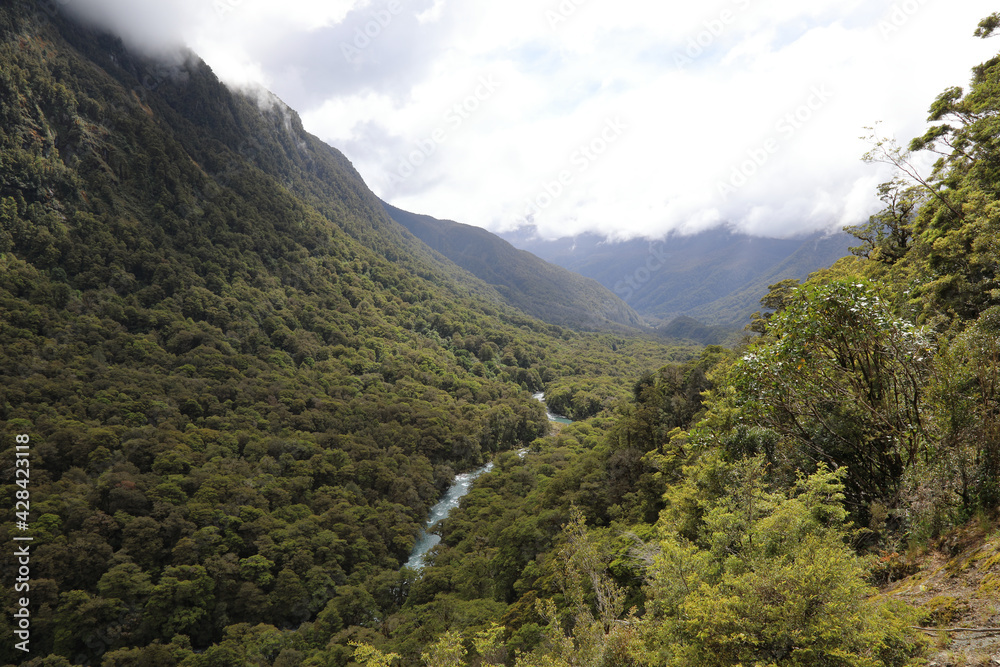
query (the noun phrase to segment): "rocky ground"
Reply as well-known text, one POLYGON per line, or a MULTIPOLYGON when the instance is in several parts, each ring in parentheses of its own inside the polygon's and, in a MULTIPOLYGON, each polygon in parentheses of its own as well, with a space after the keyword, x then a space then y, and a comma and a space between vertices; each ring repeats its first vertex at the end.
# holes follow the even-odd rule
POLYGON ((1000 527, 995 523, 975 522, 938 541, 924 553, 902 559, 904 568, 917 569, 914 573, 884 587, 883 594, 905 601, 922 611, 921 631, 930 641, 928 665, 932 667, 968 667, 1000 664, 1000 527))

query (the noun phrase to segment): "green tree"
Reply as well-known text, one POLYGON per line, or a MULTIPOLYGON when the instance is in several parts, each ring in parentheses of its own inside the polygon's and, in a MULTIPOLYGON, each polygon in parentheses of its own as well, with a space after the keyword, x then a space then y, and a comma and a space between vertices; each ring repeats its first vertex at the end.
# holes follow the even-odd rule
POLYGON ((633 626, 638 622, 633 613, 625 614, 625 590, 613 580, 608 570, 608 558, 595 537, 587 528, 582 512, 574 505, 562 533, 563 546, 555 556, 556 577, 562 594, 564 609, 558 608, 553 599, 536 600, 536 612, 547 622, 542 645, 529 657, 519 657, 517 667, 539 667, 551 665, 569 665, 573 667, 627 667, 642 664, 644 652, 633 626))
POLYGON ((440 636, 438 640, 427 651, 420 655, 426 667, 462 667, 466 650, 463 645, 461 635, 453 631, 449 631, 440 636))
POLYGON ((799 285, 799 281, 795 279, 786 279, 768 286, 768 293, 759 301, 766 311, 756 311, 750 316, 751 322, 746 329, 759 334, 765 333, 768 321, 777 313, 781 311, 799 285))
POLYGON ((914 462, 926 437, 922 413, 922 392, 932 353, 929 340, 918 328, 897 318, 873 288, 861 280, 838 280, 823 284, 808 284, 799 289, 768 327, 768 336, 750 345, 742 359, 734 365, 730 376, 745 415, 757 424, 772 429, 798 448, 790 464, 797 466, 822 461, 849 468, 847 483, 851 502, 859 509, 866 503, 894 495, 905 469, 914 462))
POLYGON ((707 506, 697 544, 680 541, 667 523, 661 551, 650 560, 650 612, 643 620, 643 628, 657 650, 656 664, 684 667, 717 667, 753 664, 784 666, 802 665, 881 666, 910 664, 920 653, 910 634, 911 615, 900 607, 873 597, 875 591, 866 583, 867 567, 848 545, 851 533, 843 503, 843 470, 832 472, 821 466, 816 474, 801 477, 789 492, 767 490, 763 460, 759 458, 733 465, 729 472, 729 491, 707 506))
POLYGON ((903 258, 909 251, 914 241, 914 232, 913 225, 916 215, 927 194, 898 176, 894 180, 878 185, 879 197, 885 205, 884 209, 870 217, 867 224, 843 227, 845 231, 862 241, 862 245, 850 248, 852 254, 867 259, 891 265, 903 258))
POLYGON ((366 643, 350 642, 350 645, 355 647, 354 655, 354 659, 360 663, 363 667, 391 667, 393 661, 397 660, 401 657, 395 653, 385 653, 366 643))
MULTIPOLYGON (((1000 172, 1000 147, 996 140, 998 129, 997 111, 1000 107, 1000 56, 974 67, 970 88, 951 87, 942 92, 930 106, 928 119, 933 125, 921 136, 911 141, 907 151, 872 130, 873 149, 865 156, 866 160, 893 164, 905 178, 919 185, 924 194, 923 203, 911 224, 915 244, 897 275, 911 299, 921 301, 922 315, 928 319, 948 319, 973 320, 981 311, 998 304, 997 241, 1000 230, 996 213, 996 185, 1000 172), (914 151, 927 151, 939 156, 932 172, 924 176, 915 167, 910 156, 914 151)), ((985 37, 994 31, 995 14, 981 22, 976 34, 985 37)))
POLYGON ((927 407, 929 427, 932 437, 923 460, 907 479, 909 497, 925 499, 922 503, 914 503, 910 511, 910 532, 917 539, 933 538, 949 527, 961 522, 977 511, 988 512, 1000 503, 1000 411, 996 408, 1000 394, 1000 308, 995 307, 986 311, 967 329, 943 342, 935 358, 934 371, 927 384, 927 407))
POLYGON ((216 582, 202 565, 185 565, 181 566, 168 566, 164 571, 158 583, 154 586, 145 608, 145 616, 149 631, 155 636, 166 638, 179 634, 202 637, 209 635, 212 629, 209 621, 214 603, 216 582))

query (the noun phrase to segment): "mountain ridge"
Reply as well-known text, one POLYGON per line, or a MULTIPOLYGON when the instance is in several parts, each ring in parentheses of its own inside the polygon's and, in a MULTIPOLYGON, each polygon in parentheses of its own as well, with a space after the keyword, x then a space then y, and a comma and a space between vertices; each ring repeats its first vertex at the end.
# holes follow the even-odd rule
POLYGON ((510 304, 539 319, 555 324, 587 329, 634 328, 645 326, 642 319, 634 310, 595 280, 583 277, 566 269, 544 261, 527 251, 518 249, 503 239, 481 228, 405 211, 383 202, 389 215, 431 248, 500 291, 510 304))
MULTIPOLYGON (((547 430, 544 407, 530 395, 563 376, 607 374, 621 396, 642 371, 693 352, 618 333, 583 333, 544 322, 510 306, 496 290, 430 249, 391 219, 343 154, 304 131, 294 111, 229 89, 196 57, 171 68, 132 53, 115 37, 44 11, 28 0, 0 4, 0 420, 0 454, 12 462, 15 436, 31 436, 31 653, 59 664, 175 664, 217 660, 226 638, 249 628, 269 628, 293 642, 292 628, 317 626, 318 643, 311 653, 349 652, 347 634, 399 611, 398 601, 385 599, 431 506, 459 470, 474 468, 498 452, 524 448, 547 430)), ((25 657, 9 643, 0 648, 0 663, 19 663, 25 657)), ((13 503, 0 512, 2 526, 14 531, 13 503)), ((13 637, 12 615, 4 614, 0 628, 13 637)), ((10 586, 2 597, 6 609, 15 607, 10 586)), ((240 657, 211 664, 247 664, 240 657)), ((0 563, 15 568, 9 551, 0 563)))
POLYGON ((793 239, 773 239, 738 233, 726 228, 718 228, 688 236, 673 235, 660 240, 638 239, 615 243, 595 234, 584 234, 550 241, 538 238, 531 227, 500 234, 503 239, 548 261, 594 279, 610 289, 650 322, 665 323, 682 316, 694 318, 708 325, 720 325, 739 328, 748 323, 750 314, 759 309, 759 300, 767 294, 767 286, 787 278, 803 279, 848 254, 848 247, 856 240, 848 235, 816 233, 793 239))

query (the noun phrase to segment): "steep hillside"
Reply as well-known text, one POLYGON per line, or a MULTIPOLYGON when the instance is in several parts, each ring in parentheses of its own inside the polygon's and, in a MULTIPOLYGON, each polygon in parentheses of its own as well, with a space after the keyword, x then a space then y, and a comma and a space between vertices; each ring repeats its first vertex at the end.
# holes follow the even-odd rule
MULTIPOLYGON (((622 333, 580 333, 530 317, 389 219, 343 156, 304 133, 294 114, 272 99, 229 91, 193 56, 169 68, 133 56, 116 40, 51 16, 32 1, 0 4, 0 462, 2 556, 0 634, 26 644, 0 643, 0 661, 34 667, 296 667, 734 667, 738 665, 896 667, 993 660, 999 550, 993 521, 1000 506, 1000 222, 999 179, 1000 56, 976 68, 969 92, 949 88, 932 106, 934 126, 913 148, 936 147, 941 161, 922 187, 900 178, 880 188, 888 207, 859 230, 860 253, 768 296, 774 311, 745 348, 668 349, 622 333), (428 507, 455 476, 489 458, 493 464, 440 530, 443 538, 418 571, 402 566, 428 507), (930 553, 931 566, 882 595, 875 586, 913 573, 896 553, 930 553), (544 409, 530 392, 544 389, 555 408, 577 420, 548 435, 544 409)), ((639 245, 620 280, 637 294, 660 271, 697 275, 696 251, 714 258, 702 280, 765 275, 796 250, 709 235, 669 249, 639 245)), ((998 13, 979 25, 984 37, 1000 26, 998 13)), ((891 159, 902 154, 888 141, 877 144, 891 159)))
POLYGON ((572 272, 544 261, 526 251, 516 249, 511 244, 481 228, 404 211, 386 204, 386 210, 392 218, 429 246, 498 290, 510 304, 537 318, 554 324, 590 329, 603 329, 615 325, 642 327, 642 320, 634 310, 595 280, 584 278, 572 272))
MULTIPOLYGON (((202 61, 190 54, 169 66, 132 55, 115 37, 83 28, 33 2, 18 0, 0 5, 0 449, 4 495, 30 494, 29 531, 17 530, 13 502, 0 513, 0 535, 31 535, 31 657, 56 654, 48 664, 177 664, 180 652, 201 664, 249 664, 218 646, 222 639, 316 624, 310 648, 298 641, 286 656, 332 644, 341 656, 349 638, 375 628, 399 603, 391 591, 426 512, 455 474, 503 450, 524 446, 547 430, 544 408, 530 395, 558 377, 616 375, 622 390, 645 369, 690 353, 619 335, 584 335, 542 322, 508 306, 496 291, 430 250, 389 218, 343 155, 304 132, 296 114, 271 96, 227 90, 202 61), (27 445, 31 481, 15 476, 15 443, 27 445)), ((18 595, 5 586, 0 632, 11 638, 18 595)), ((0 648, 0 662, 21 662, 25 656, 8 642, 0 648)), ((8 573, 16 566, 10 548, 0 561, 8 573)))
POLYGON ((767 291, 767 286, 788 278, 802 279, 848 254, 848 247, 856 241, 844 233, 831 236, 814 235, 804 239, 773 239, 753 237, 717 229, 690 236, 671 236, 661 241, 636 240, 614 244, 594 235, 548 241, 532 238, 532 230, 527 228, 502 236, 513 244, 549 261, 596 280, 619 296, 644 317, 668 321, 680 316, 688 316, 709 324, 742 327, 767 291))

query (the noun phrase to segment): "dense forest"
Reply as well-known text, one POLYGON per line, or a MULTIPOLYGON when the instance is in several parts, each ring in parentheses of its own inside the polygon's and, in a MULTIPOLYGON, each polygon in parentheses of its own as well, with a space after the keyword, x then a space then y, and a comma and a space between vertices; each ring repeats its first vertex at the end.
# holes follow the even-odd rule
MULTIPOLYGON (((229 91, 193 54, 169 66, 130 54, 115 38, 85 29, 26 0, 0 6, 0 468, 5 498, 29 496, 31 653, 0 645, 4 663, 45 666, 421 666, 587 667, 769 665, 887 666, 921 664, 929 648, 912 626, 947 623, 952 617, 879 594, 877 587, 908 574, 919 551, 969 520, 990 523, 1000 500, 1000 319, 997 112, 1000 57, 974 68, 970 88, 946 90, 931 106, 932 129, 904 149, 872 130, 871 161, 892 163, 900 176, 878 189, 886 208, 849 232, 858 240, 853 254, 805 281, 776 283, 740 346, 694 349, 623 332, 581 332, 540 321, 512 307, 495 289, 434 253, 390 219, 343 155, 304 132, 296 115, 276 99, 229 91), (495 464, 441 527, 442 541, 419 572, 403 566, 428 510, 455 476, 489 459, 495 464), (532 392, 545 390, 551 409, 577 421, 553 429, 532 392), (29 435, 30 482, 17 475, 16 444, 29 435), (941 155, 930 175, 913 170, 910 150, 941 155)), ((1 634, 13 638, 18 595, 5 577, 1 634)), ((9 546, 20 533, 13 500, 0 510, 0 526, 9 546)), ((986 38, 1000 23, 996 14, 975 31, 986 38)), ((2 569, 16 572, 13 548, 7 548, 2 569)))
MULTIPOLYGON (((674 359, 689 358, 694 350, 616 334, 583 334, 539 321, 508 306, 497 291, 435 255, 390 219, 343 156, 304 132, 296 115, 276 100, 229 92, 193 55, 171 67, 130 55, 116 38, 86 30, 28 1, 0 7, 0 375, 0 437, 5 497, 30 493, 32 657, 55 656, 43 664, 156 664, 163 652, 185 651, 213 664, 246 664, 249 638, 230 660, 227 638, 314 625, 321 649, 336 635, 341 664, 351 655, 344 640, 389 613, 401 593, 400 570, 428 510, 457 473, 545 434, 548 427, 543 407, 530 396, 558 378, 608 376, 619 378, 609 402, 627 395, 628 378, 674 359), (14 454, 17 435, 30 436, 30 482, 17 486, 14 454)), ((4 587, 3 636, 12 637, 16 593, 4 587)), ((14 502, 4 505, 2 525, 8 543, 17 533, 14 502)), ((9 641, 2 648, 4 663, 26 659, 9 641)), ((13 553, 5 549, 4 571, 16 571, 13 553)))

